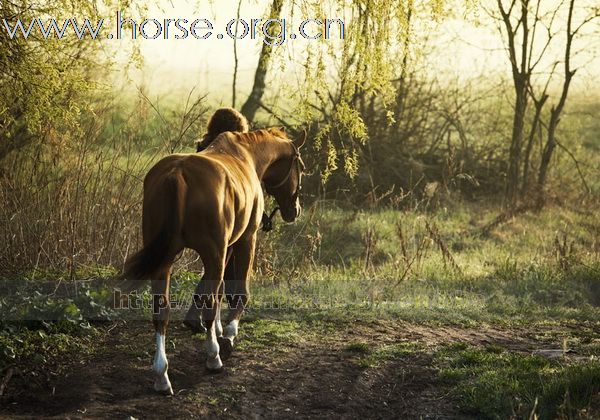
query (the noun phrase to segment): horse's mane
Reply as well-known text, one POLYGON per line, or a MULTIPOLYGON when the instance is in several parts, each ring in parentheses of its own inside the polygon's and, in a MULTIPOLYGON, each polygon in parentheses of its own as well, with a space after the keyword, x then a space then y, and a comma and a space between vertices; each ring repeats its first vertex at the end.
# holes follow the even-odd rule
POLYGON ((258 143, 266 137, 277 137, 285 139, 288 139, 287 135, 282 129, 275 127, 270 127, 272 128, 261 129, 245 132, 234 132, 228 131, 220 134, 212 141, 212 145, 218 145, 225 146, 229 144, 244 143, 250 144, 253 143, 258 143))
POLYGON ((281 138, 285 139, 289 139, 288 138, 287 134, 283 128, 279 127, 272 127, 267 129, 271 135, 281 138))

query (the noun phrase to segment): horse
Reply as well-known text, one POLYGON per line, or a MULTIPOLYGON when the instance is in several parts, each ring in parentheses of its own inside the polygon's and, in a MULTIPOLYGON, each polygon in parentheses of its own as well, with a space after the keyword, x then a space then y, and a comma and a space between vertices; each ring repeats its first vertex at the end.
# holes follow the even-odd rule
POLYGON ((155 377, 154 390, 172 395, 173 391, 168 375, 168 364, 165 346, 170 307, 169 298, 170 275, 175 257, 185 248, 191 248, 199 254, 205 268, 205 274, 194 294, 192 307, 201 312, 206 329, 206 368, 210 371, 221 371, 223 364, 219 354, 221 346, 230 351, 238 332, 239 321, 249 300, 249 277, 252 267, 257 235, 264 208, 263 183, 267 193, 275 198, 284 221, 293 222, 301 213, 299 195, 304 166, 299 152, 306 140, 306 131, 296 140, 291 140, 282 128, 271 128, 247 133, 227 132, 219 135, 203 153, 170 155, 162 159, 150 169, 144 180, 142 223, 143 248, 126 261, 123 277, 129 281, 150 280, 153 298, 153 323, 155 328, 156 350, 152 368, 155 377), (231 293, 226 294, 230 310, 225 328, 221 326, 219 318, 225 269, 232 252, 235 256, 233 267, 235 281, 231 282, 231 293))
MULTIPOLYGON (((233 108, 220 108, 215 111, 208 123, 206 132, 201 139, 196 142, 196 153, 202 152, 221 134, 226 131, 237 132, 249 132, 249 124, 246 118, 240 112, 233 108)), ((193 333, 205 333, 206 329, 202 323, 200 316, 200 311, 192 305, 187 313, 183 322, 193 333)), ((235 273, 234 267, 235 255, 229 253, 224 276, 225 280, 225 293, 230 293, 235 273)), ((219 318, 219 314, 217 314, 217 319, 219 318)))

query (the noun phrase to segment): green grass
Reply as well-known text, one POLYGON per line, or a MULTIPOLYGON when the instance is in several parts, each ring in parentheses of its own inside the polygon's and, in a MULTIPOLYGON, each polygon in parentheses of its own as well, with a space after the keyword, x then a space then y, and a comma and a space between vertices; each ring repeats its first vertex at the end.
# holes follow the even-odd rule
POLYGON ((369 354, 371 351, 371 347, 369 343, 361 342, 354 342, 349 344, 345 347, 345 351, 352 353, 361 354, 369 354))
POLYGON ((439 369, 440 377, 452 384, 464 410, 481 418, 500 419, 515 416, 519 418, 528 418, 533 411, 542 418, 571 418, 584 410, 589 409, 600 389, 600 364, 596 359, 575 363, 548 360, 540 356, 512 352, 497 346, 489 346, 481 348, 460 343, 447 346, 436 353, 435 362, 439 369))
MULTIPOLYGON (((253 279, 251 304, 256 310, 277 313, 301 311, 305 317, 326 319, 356 316, 364 320, 383 317, 435 324, 477 325, 481 323, 496 324, 520 324, 600 321, 600 264, 596 233, 600 227, 600 213, 594 209, 591 215, 556 207, 546 209, 538 214, 524 214, 494 230, 489 237, 480 236, 480 227, 493 218, 498 210, 469 204, 427 213, 386 209, 370 211, 351 211, 320 203, 306 210, 303 218, 296 224, 284 226, 280 224, 274 232, 261 235, 253 279), (558 258, 554 239, 565 234, 573 249, 567 255, 558 258), (442 241, 449 253, 443 254, 427 232, 426 223, 437 226, 442 241), (459 267, 454 268, 450 259, 459 267)), ((83 320, 91 315, 106 316, 95 304, 107 295, 104 282, 96 289, 92 283, 83 296, 67 301, 35 294, 38 280, 11 279, 1 282, 3 288, 14 289, 0 304, 0 311, 9 313, 11 320, 41 317, 49 313, 48 319, 69 318, 83 320)), ((171 294, 179 300, 189 299, 199 279, 200 264, 174 270, 171 294)), ((74 272, 88 279, 98 272, 102 278, 114 274, 114 269, 84 267, 74 272)), ((44 273, 39 279, 64 278, 61 274, 44 273)), ((151 316, 148 310, 137 315, 144 318, 151 316)))
POLYGON ((345 351, 350 353, 354 353, 360 356, 358 359, 358 365, 364 368, 376 368, 388 361, 401 359, 419 352, 423 352, 423 345, 417 342, 404 342, 384 345, 373 349, 372 345, 362 342, 355 342, 346 346, 345 351))
POLYGON ((600 320, 600 266, 595 229, 600 217, 596 209, 592 216, 560 208, 549 208, 538 214, 525 214, 494 230, 489 237, 480 236, 480 227, 496 215, 496 210, 466 205, 455 210, 443 209, 433 213, 402 212, 397 210, 355 211, 332 208, 321 203, 306 211, 304 220, 295 225, 286 226, 262 237, 253 289, 255 306, 264 307, 275 301, 298 309, 329 310, 333 308, 362 309, 386 312, 407 320, 456 323, 483 322, 494 323, 561 322, 565 320, 600 320), (426 222, 437 226, 443 243, 458 266, 457 270, 431 239, 425 227, 426 222), (554 238, 564 236, 572 246, 572 251, 559 258, 554 238), (398 233, 398 224, 402 227, 404 240, 398 233), (407 259, 400 251, 406 249, 407 259), (366 261, 367 249, 370 256, 366 261))
POLYGON ((227 386, 213 387, 208 395, 192 392, 188 393, 185 397, 185 400, 193 404, 200 405, 206 403, 215 409, 235 405, 241 397, 247 392, 245 386, 241 385, 231 385, 227 386))
POLYGON ((240 330, 240 334, 238 340, 238 347, 243 350, 266 348, 276 348, 278 344, 288 344, 293 342, 298 343, 304 338, 307 331, 299 321, 293 320, 255 319, 251 319, 244 323, 244 328, 240 330))

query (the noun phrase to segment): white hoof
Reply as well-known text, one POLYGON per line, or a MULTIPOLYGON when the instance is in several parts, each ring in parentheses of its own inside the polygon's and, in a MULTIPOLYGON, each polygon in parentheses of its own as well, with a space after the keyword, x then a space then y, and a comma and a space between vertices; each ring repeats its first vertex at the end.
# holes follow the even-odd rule
POLYGON ((207 356, 208 359, 212 359, 216 357, 218 357, 220 349, 220 348, 217 340, 215 336, 212 340, 208 339, 207 339, 205 343, 207 356))
POLYGON ((163 375, 159 376, 155 379, 154 386, 154 390, 160 393, 163 393, 169 395, 173 395, 173 390, 169 379, 167 373, 166 375, 166 371, 163 375))
POLYGON ((230 321, 226 326, 224 330, 224 336, 231 339, 233 342, 233 340, 238 334, 238 326, 239 322, 236 318, 235 320, 230 321))
POLYGON ((219 371, 223 368, 223 364, 219 355, 217 353, 217 356, 213 358, 207 358, 206 365, 207 369, 210 371, 215 372, 219 371))
POLYGON ((165 336, 157 333, 156 338, 157 348, 152 367, 155 377, 154 389, 158 392, 165 393, 173 395, 172 387, 167 374, 168 364, 165 348, 165 336))

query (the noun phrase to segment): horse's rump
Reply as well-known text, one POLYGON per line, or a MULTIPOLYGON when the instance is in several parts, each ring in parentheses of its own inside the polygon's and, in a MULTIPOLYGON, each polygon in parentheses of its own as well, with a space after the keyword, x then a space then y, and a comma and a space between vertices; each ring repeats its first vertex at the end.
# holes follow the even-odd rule
POLYGON ((144 247, 128 259, 125 268, 123 277, 132 282, 130 286, 135 287, 136 281, 149 279, 167 265, 180 250, 182 246, 180 237, 185 205, 185 198, 187 191, 187 185, 180 168, 174 167, 156 183, 145 188, 144 196, 143 219, 142 223, 143 229, 144 247))

